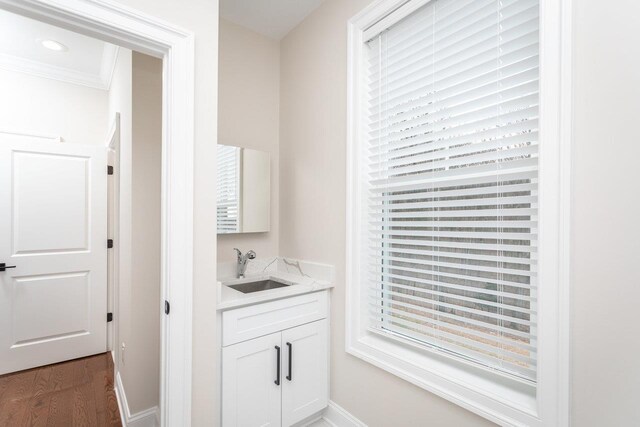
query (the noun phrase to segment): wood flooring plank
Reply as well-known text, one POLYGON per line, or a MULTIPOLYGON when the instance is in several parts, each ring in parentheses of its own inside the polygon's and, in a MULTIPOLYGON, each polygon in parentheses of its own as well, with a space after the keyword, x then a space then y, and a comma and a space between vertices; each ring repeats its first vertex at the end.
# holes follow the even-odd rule
POLYGON ((2 400, 0 402, 0 426, 21 426, 28 407, 28 400, 31 396, 36 375, 37 369, 31 369, 4 376, 5 384, 2 400))
POLYGON ((31 370, 21 371, 17 373, 9 379, 9 382, 4 393, 4 400, 20 400, 31 396, 33 389, 37 371, 37 369, 29 369, 31 370))
POLYGON ((73 379, 73 385, 78 386, 90 383, 92 380, 92 376, 90 371, 90 367, 89 358, 82 359, 77 359, 74 364, 73 379))
POLYGON ((49 365, 37 369, 35 373, 31 395, 34 396, 40 396, 50 391, 50 383, 53 370, 53 365, 49 365))
POLYGON ((122 425, 121 416, 115 392, 114 390, 110 390, 107 394, 107 406, 105 414, 106 421, 108 426, 121 427, 122 425))
POLYGON ((95 373, 94 388, 96 395, 96 402, 98 417, 98 421, 99 425, 110 426, 120 426, 121 424, 120 414, 113 384, 113 370, 108 370, 100 373, 95 373))
POLYGON ((73 414, 73 427, 97 427, 97 417, 93 387, 90 383, 84 383, 74 387, 73 414))
POLYGON ((73 385, 73 375, 75 367, 73 361, 63 362, 58 364, 52 365, 52 374, 50 380, 49 387, 49 391, 61 390, 70 389, 73 385))
POLYGON ((46 427, 50 409, 51 394, 41 395, 36 395, 30 399, 26 400, 26 408, 22 423, 23 426, 36 427, 46 427))
POLYGON ((105 378, 106 402, 106 420, 108 426, 117 427, 122 427, 121 415, 119 409, 114 383, 115 379, 114 370, 114 363, 111 354, 108 353, 107 358, 107 374, 105 378))
POLYGON ((90 356, 87 360, 87 364, 90 371, 93 372, 106 371, 108 368, 108 359, 110 359, 109 353, 104 353, 94 356, 90 356))
POLYGON ((107 364, 107 369, 111 372, 113 373, 114 371, 114 362, 111 354, 109 353, 106 354, 107 364))
POLYGON ((17 427, 22 426, 22 421, 27 409, 27 404, 24 399, 14 399, 12 400, 7 400, 0 404, 0 426, 7 427, 17 427))
POLYGON ((53 393, 51 397, 47 423, 47 427, 68 427, 73 425, 73 414, 74 388, 68 388, 63 390, 59 390, 53 393))
POLYGON ((12 374, 7 374, 5 375, 1 375, 0 378, 0 402, 2 402, 5 390, 7 389, 12 379, 12 374))
POLYGON ((94 388, 96 395, 96 401, 98 417, 98 424, 101 426, 111 426, 120 425, 119 412, 117 406, 117 401, 114 402, 116 410, 114 417, 113 408, 111 401, 111 395, 115 400, 115 393, 113 385, 113 365, 111 356, 102 358, 102 365, 99 366, 100 370, 94 373, 94 388))
POLYGON ((106 411, 106 374, 103 370, 102 372, 97 372, 93 374, 93 378, 92 385, 94 392, 96 404, 96 411, 99 413, 106 411))

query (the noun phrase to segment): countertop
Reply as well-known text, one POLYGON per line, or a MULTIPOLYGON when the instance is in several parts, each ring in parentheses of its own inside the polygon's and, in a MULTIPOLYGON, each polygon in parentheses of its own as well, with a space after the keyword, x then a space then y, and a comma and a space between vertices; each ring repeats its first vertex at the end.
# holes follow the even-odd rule
MULTIPOLYGON (((228 279, 219 279, 216 285, 218 289, 217 310, 221 311, 304 294, 321 291, 333 288, 333 280, 328 280, 312 277, 304 272, 303 268, 310 263, 284 260, 284 268, 280 269, 275 268, 263 270, 250 275, 249 271, 244 279, 236 279, 232 277, 228 279), (226 286, 268 279, 279 281, 290 286, 245 294, 226 286), (291 265, 296 267, 288 271, 280 271, 291 265)), ((332 278, 333 270, 329 265, 331 270, 328 278, 332 278)), ((315 264, 316 268, 320 266, 325 267, 320 264, 315 264)))

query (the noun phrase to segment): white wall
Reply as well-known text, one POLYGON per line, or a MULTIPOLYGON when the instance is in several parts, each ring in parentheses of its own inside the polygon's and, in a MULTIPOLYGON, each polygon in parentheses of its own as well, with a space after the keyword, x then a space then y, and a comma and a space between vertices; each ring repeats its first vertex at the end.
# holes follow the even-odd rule
POLYGON ((331 399, 371 427, 436 426, 477 427, 491 424, 483 419, 372 365, 345 353, 345 290, 346 192, 346 134, 347 20, 367 5, 370 0, 327 0, 300 25, 284 38, 281 45, 281 68, 280 157, 281 166, 280 207, 281 222, 287 226, 280 229, 280 251, 282 255, 328 263, 336 266, 336 287, 332 290, 331 313, 331 399))
POLYGON ((223 235, 218 236, 218 261, 235 261, 234 246, 245 252, 252 248, 260 257, 278 256, 279 216, 279 84, 279 43, 228 21, 220 19, 219 76, 218 140, 220 144, 232 145, 264 151, 271 155, 271 183, 270 232, 223 235))
POLYGON ((640 111, 640 28, 639 24, 640 2, 629 0, 603 3, 595 0, 574 0, 574 84, 575 92, 573 162, 572 239, 572 423, 577 427, 622 426, 640 426, 640 369, 638 365, 640 350, 640 321, 637 316, 640 297, 640 221, 639 183, 640 131, 637 118, 640 111))
POLYGON ((152 15, 191 31, 195 33, 195 90, 194 111, 195 115, 194 220, 193 351, 193 376, 192 426, 211 426, 218 417, 218 375, 214 368, 218 354, 213 332, 216 326, 216 315, 215 311, 216 297, 215 281, 216 271, 216 198, 214 187, 216 178, 215 154, 217 139, 217 116, 218 0, 191 0, 187 3, 170 0, 119 0, 124 4, 141 12, 152 15))
POLYGON ((0 69, 0 92, 3 102, 0 102, 0 131, 11 131, 28 132, 61 137, 67 142, 87 144, 104 144, 108 130, 107 114, 108 106, 108 91, 101 90, 41 77, 0 69))

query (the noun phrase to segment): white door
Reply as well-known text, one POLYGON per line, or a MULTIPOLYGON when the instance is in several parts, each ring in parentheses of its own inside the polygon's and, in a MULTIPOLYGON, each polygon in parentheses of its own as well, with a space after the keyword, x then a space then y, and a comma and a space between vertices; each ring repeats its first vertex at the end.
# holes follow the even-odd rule
POLYGON ((279 427, 281 419, 281 402, 282 372, 280 368, 282 355, 281 340, 281 332, 250 340, 223 348, 223 390, 222 409, 223 427, 279 427))
POLYGON ((328 335, 327 330, 329 322, 325 319, 282 331, 282 340, 284 352, 283 361, 282 418, 282 425, 288 427, 324 409, 328 404, 328 335))
POLYGON ((0 135, 0 262, 11 268, 0 268, 0 374, 16 371, 85 356, 106 351, 106 271, 107 267, 106 148, 98 146, 47 142, 34 138, 0 135))

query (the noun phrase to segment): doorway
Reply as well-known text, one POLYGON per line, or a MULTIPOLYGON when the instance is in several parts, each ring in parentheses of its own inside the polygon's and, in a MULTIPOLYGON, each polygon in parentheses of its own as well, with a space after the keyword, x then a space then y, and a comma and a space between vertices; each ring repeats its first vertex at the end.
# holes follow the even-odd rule
MULTIPOLYGON (((0 91, 5 95, 0 116, 0 217, 2 221, 0 245, 0 273, 0 309, 4 317, 0 333, 0 375, 57 364, 111 351, 115 368, 115 384, 124 422, 147 420, 146 425, 158 425, 160 384, 161 250, 162 60, 38 21, 0 10, 0 28, 11 33, 12 44, 23 48, 17 51, 0 41, 0 67, 5 67, 8 56, 14 66, 0 69, 0 91), (59 135, 55 138, 36 136, 43 134, 59 135), (112 122, 108 136, 106 122, 112 122)), ((24 404, 31 412, 33 405, 45 403, 38 398, 24 404)), ((66 384, 75 391, 85 385, 84 381, 66 384)), ((0 399, 0 407, 7 398, 15 398, 9 394, 0 399)), ((50 383, 43 378, 45 390, 50 383)))
POLYGON ((134 13, 117 5, 72 0, 61 2, 40 1, 36 4, 8 0, 1 3, 1 8, 77 31, 158 57, 163 60, 163 73, 162 168, 161 289, 162 301, 167 313, 161 317, 161 391, 159 416, 161 425, 186 425, 190 424, 191 376, 191 292, 192 274, 193 158, 193 35, 142 14, 134 13))

